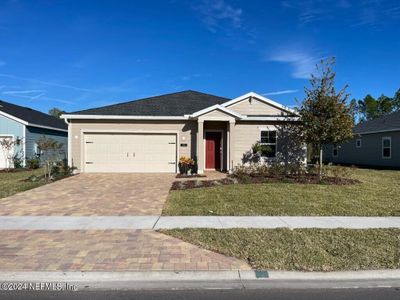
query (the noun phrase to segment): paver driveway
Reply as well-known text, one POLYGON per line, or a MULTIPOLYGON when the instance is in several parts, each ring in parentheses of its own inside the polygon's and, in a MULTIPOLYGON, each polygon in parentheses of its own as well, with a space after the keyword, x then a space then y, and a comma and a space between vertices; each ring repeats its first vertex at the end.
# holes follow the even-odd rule
POLYGON ((175 176, 174 174, 119 174, 115 173, 103 174, 88 174, 84 173, 8 197, 0 199, 0 215, 56 215, 60 216, 65 215, 78 215, 82 216, 99 215, 104 216, 115 215, 157 215, 161 214, 163 205, 168 195, 170 188, 175 176))
MULTIPOLYGON (((0 271, 97 271, 186 270, 233 270, 250 268, 246 262, 209 251, 152 230, 108 230, 0 230, 0 271)), ((75 216, 160 215, 174 178, 175 174, 81 174, 60 181, 14 195, 0 200, 0 215, 21 216, 25 215, 48 216, 75 216)))
POLYGON ((21 231, 0 231, 0 271, 133 271, 168 270, 176 271, 191 270, 224 270, 251 269, 245 261, 223 255, 203 249, 180 240, 151 230, 86 230, 58 231, 25 230, 21 231))

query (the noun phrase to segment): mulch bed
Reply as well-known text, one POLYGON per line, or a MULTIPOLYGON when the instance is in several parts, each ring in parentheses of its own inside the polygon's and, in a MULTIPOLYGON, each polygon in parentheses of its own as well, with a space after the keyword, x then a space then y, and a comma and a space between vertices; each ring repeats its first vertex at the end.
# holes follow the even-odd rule
POLYGON ((0 173, 12 173, 21 172, 28 171, 32 171, 32 169, 24 168, 12 168, 8 169, 2 169, 1 168, 0 173))
POLYGON ((177 174, 175 178, 202 178, 207 177, 206 175, 198 174, 177 174))
POLYGON ((232 176, 223 179, 215 180, 199 180, 177 181, 173 182, 171 190, 183 190, 197 188, 202 188, 218 186, 222 185, 241 184, 250 184, 273 183, 281 182, 284 183, 312 184, 340 185, 351 185, 361 183, 359 180, 355 179, 336 177, 324 177, 321 182, 318 181, 318 177, 315 175, 305 175, 301 176, 251 176, 240 178, 232 176))

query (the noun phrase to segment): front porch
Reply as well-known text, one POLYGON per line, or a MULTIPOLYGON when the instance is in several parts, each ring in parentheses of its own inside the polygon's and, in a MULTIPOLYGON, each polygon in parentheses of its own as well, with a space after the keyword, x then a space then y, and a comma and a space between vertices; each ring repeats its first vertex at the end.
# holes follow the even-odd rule
POLYGON ((206 120, 202 118, 198 120, 197 143, 197 151, 198 173, 202 174, 209 171, 230 171, 233 167, 233 163, 231 159, 233 156, 233 131, 235 123, 234 119, 222 120, 206 120))

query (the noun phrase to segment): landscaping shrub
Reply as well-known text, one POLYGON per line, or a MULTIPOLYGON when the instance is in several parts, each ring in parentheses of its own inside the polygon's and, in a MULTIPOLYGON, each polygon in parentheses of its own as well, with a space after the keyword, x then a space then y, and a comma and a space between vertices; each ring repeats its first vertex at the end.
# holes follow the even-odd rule
POLYGON ((324 173, 328 176, 330 176, 336 178, 346 178, 350 177, 351 173, 351 169, 350 168, 338 165, 326 165, 324 169, 324 173))
POLYGON ((19 169, 23 167, 23 161, 20 157, 16 155, 16 156, 13 157, 13 161, 14 167, 15 169, 19 169))
POLYGON ((68 163, 66 159, 59 161, 53 163, 51 172, 54 178, 69 176, 72 174, 74 168, 68 166, 68 163))
POLYGON ((29 169, 38 169, 40 166, 40 160, 37 158, 33 157, 26 160, 26 167, 29 169))

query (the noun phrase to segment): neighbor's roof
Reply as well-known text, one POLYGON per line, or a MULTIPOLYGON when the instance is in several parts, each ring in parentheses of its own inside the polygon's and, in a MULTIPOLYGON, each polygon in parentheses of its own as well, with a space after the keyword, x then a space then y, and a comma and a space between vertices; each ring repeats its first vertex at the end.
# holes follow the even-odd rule
POLYGON ((400 132, 400 111, 395 112, 382 117, 368 121, 357 124, 352 131, 356 134, 367 133, 379 132, 399 130, 400 132))
POLYGON ((12 116, 25 122, 30 126, 36 127, 35 125, 47 127, 51 127, 56 129, 67 130, 67 125, 63 120, 49 115, 36 110, 30 108, 17 105, 7 102, 0 100, 0 111, 12 116))
POLYGON ((221 104, 231 99, 212 95, 190 90, 174 93, 157 96, 121 103, 107 106, 68 113, 69 114, 96 115, 120 115, 143 116, 179 116, 188 115, 216 104, 221 104))

